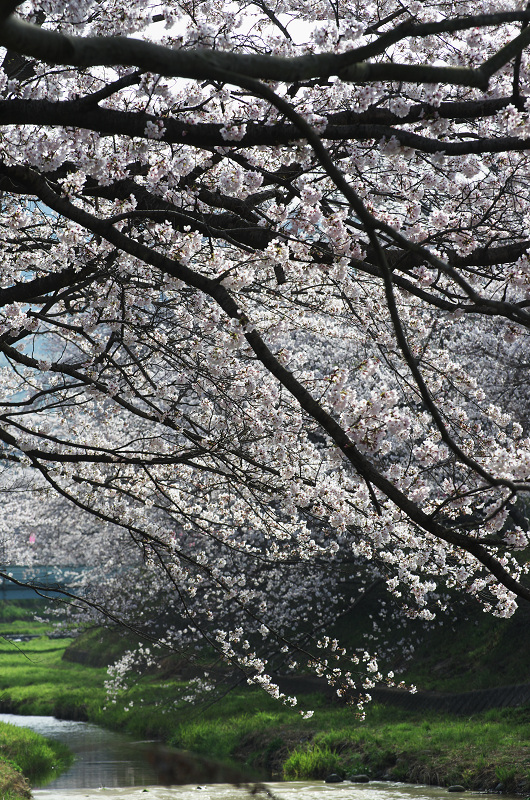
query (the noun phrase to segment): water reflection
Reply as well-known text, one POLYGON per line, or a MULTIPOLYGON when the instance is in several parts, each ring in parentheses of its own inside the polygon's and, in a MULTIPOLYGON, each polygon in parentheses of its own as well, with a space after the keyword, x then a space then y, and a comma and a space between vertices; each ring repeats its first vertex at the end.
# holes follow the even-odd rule
POLYGON ((135 742, 123 735, 106 730, 89 723, 60 720, 50 716, 24 716, 8 714, 0 714, 0 721, 30 728, 48 738, 65 743, 75 754, 75 761, 71 768, 56 779, 46 784, 47 789, 67 789, 109 787, 127 787, 152 785, 157 783, 157 777, 147 760, 147 752, 153 745, 147 742, 135 742))

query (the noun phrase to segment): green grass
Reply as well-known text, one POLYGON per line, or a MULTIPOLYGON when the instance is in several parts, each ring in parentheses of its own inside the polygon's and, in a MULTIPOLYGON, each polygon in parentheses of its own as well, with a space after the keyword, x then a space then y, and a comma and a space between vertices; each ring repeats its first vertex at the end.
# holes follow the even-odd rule
POLYGON ((337 757, 333 762, 333 771, 345 775, 354 772, 365 772, 373 778, 385 776, 400 780, 442 785, 457 783, 471 789, 492 788, 501 781, 507 790, 522 790, 527 792, 530 787, 530 710, 512 709, 490 712, 469 719, 453 718, 432 713, 413 715, 387 708, 375 706, 369 709, 366 722, 343 727, 336 723, 331 730, 318 730, 310 743, 294 749, 284 766, 284 777, 308 778, 315 775, 315 758, 325 756, 331 765, 330 753, 337 757))
POLYGON ((50 741, 28 729, 0 722, 0 797, 4 800, 17 800, 30 798, 31 794, 29 788, 30 783, 39 782, 42 786, 56 777, 72 763, 73 757, 69 750, 64 744, 50 741))
POLYGON ((128 650, 137 646, 138 640, 122 630, 117 636, 116 629, 107 629, 99 627, 84 630, 82 635, 73 641, 68 648, 68 652, 64 655, 71 661, 95 667, 106 667, 115 662, 128 650))
POLYGON ((288 780, 304 779, 308 777, 319 779, 323 779, 328 775, 332 773, 344 773, 344 763, 339 753, 326 746, 320 746, 317 744, 308 745, 305 750, 296 750, 290 754, 283 767, 283 775, 288 780))
POLYGON ((2 759, 19 769, 30 782, 46 783, 47 780, 51 780, 72 763, 73 757, 67 747, 62 743, 51 741, 28 729, 0 722, 0 755, 2 759))
MULTIPOLYGON (((374 778, 385 776, 398 780, 445 785, 458 782, 471 789, 492 789, 500 782, 510 791, 530 792, 530 709, 509 709, 493 711, 468 719, 422 712, 413 713, 389 707, 369 706, 366 722, 359 720, 353 708, 329 703, 320 695, 300 697, 300 709, 314 709, 311 720, 303 720, 297 710, 283 706, 259 690, 244 686, 234 689, 217 702, 194 706, 179 704, 178 697, 188 685, 166 672, 162 677, 157 672, 139 679, 114 705, 105 699, 104 681, 108 678, 106 669, 63 660, 62 655, 69 641, 40 638, 16 645, 0 639, 0 709, 29 713, 53 714, 74 719, 85 719, 146 738, 159 738, 177 747, 224 761, 246 764, 258 773, 299 779, 324 777, 329 771, 346 775, 360 771, 374 778)), ((104 645, 93 631, 88 639, 99 646, 98 659, 104 656, 104 645)), ((87 646, 86 640, 79 640, 79 650, 87 646)))
MULTIPOLYGON (((58 684, 53 675, 53 666, 60 660, 65 645, 64 641, 43 638, 24 642, 15 642, 0 638, 0 707, 3 711, 18 710, 23 711, 25 702, 29 701, 31 713, 50 713, 49 700, 53 697, 55 706, 58 684), (16 702, 12 700, 11 693, 16 697, 16 702), (38 674, 41 680, 35 681, 38 674)), ((0 797, 4 800, 18 800, 30 797, 29 783, 36 781, 43 784, 54 778, 71 763, 72 756, 68 748, 59 743, 50 741, 28 729, 0 723, 0 797)), ((34 608, 21 608, 18 617, 16 607, 7 609, 3 606, 2 616, 11 620, 0 624, 0 635, 8 633, 42 633, 47 627, 33 621, 34 608)))
MULTIPOLYGON (((2 636, 19 634, 20 635, 43 635, 43 624, 30 620, 23 619, 9 622, 0 622, 1 632, 2 636)), ((51 630, 53 626, 48 625, 44 626, 46 631, 51 630)))
POLYGON ((22 620, 33 621, 36 614, 42 613, 44 606, 43 601, 39 599, 33 600, 20 600, 15 603, 0 601, 0 620, 2 623, 22 620))
POLYGON ((17 643, 4 639, 0 639, 0 707, 5 711, 16 709, 21 713, 45 714, 54 713, 57 706, 65 703, 82 711, 88 693, 93 689, 102 701, 104 696, 103 683, 106 677, 106 669, 88 671, 80 665, 63 662, 62 655, 69 640, 43 638, 17 643))

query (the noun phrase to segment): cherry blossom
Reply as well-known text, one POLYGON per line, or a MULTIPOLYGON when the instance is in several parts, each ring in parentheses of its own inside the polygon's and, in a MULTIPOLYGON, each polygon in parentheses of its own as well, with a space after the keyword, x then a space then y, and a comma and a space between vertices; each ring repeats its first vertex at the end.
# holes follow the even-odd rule
MULTIPOLYGON (((530 209, 528 191, 530 13, 522 3, 417 2, 248 4, 240 0, 184 2, 26 0, 0 11, 1 47, 0 227, 2 235, 0 302, 2 489, 6 497, 0 526, 7 562, 84 564, 90 568, 76 592, 87 605, 70 610, 78 623, 107 615, 150 635, 153 648, 190 648, 201 636, 248 679, 290 705, 275 679, 275 670, 309 668, 355 699, 383 678, 374 653, 346 652, 328 631, 335 618, 378 580, 422 619, 431 620, 447 588, 471 594, 501 617, 529 598, 527 503, 530 479, 528 371, 530 209)), ((128 654, 110 678, 117 693, 134 658, 128 654)))

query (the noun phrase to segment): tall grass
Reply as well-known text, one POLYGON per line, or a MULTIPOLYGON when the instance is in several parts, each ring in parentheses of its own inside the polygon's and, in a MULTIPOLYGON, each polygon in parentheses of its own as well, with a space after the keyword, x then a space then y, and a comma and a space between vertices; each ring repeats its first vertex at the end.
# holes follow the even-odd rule
POLYGON ((528 724, 530 710, 507 709, 495 720, 491 711, 487 718, 480 715, 469 720, 431 713, 423 717, 409 715, 408 721, 402 718, 390 723, 394 709, 373 707, 368 710, 367 722, 348 726, 330 725, 327 730, 320 719, 320 729, 314 735, 311 742, 296 746, 285 763, 284 771, 285 777, 302 778, 321 777, 323 768, 343 775, 353 771, 367 772, 372 778, 386 776, 398 780, 439 784, 460 783, 469 788, 493 788, 501 781, 507 790, 528 792, 530 788, 530 739, 528 724))
POLYGON ((343 777, 345 772, 344 768, 344 764, 338 753, 335 752, 326 746, 320 746, 315 744, 302 751, 297 750, 290 754, 283 767, 283 775, 286 780, 293 780, 311 778, 322 779, 331 773, 338 773, 343 777))
POLYGON ((48 740, 29 729, 0 722, 0 758, 4 761, 19 769, 32 783, 37 781, 43 784, 48 779, 52 779, 72 763, 73 757, 68 748, 64 744, 48 740))

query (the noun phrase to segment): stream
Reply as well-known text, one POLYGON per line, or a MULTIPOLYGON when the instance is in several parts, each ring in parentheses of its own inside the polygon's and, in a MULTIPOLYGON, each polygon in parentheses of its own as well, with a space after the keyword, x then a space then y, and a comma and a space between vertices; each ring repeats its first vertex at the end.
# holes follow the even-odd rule
POLYGON ((60 741, 68 746, 75 756, 75 761, 69 769, 53 781, 46 784, 46 789, 58 796, 58 791, 80 789, 96 789, 102 787, 141 787, 157 784, 157 776, 148 761, 148 753, 153 747, 153 743, 135 741, 127 736, 104 729, 91 723, 61 720, 51 716, 25 716, 10 714, 0 714, 0 721, 24 727, 28 727, 47 738, 60 741))
MULTIPOLYGON (((460 795, 448 795, 447 790, 439 787, 422 786, 385 782, 327 784, 321 781, 267 782, 266 786, 271 794, 261 793, 251 795, 248 788, 239 788, 226 784, 212 784, 165 787, 157 785, 157 776, 148 762, 148 755, 154 746, 152 742, 135 741, 127 736, 104 729, 89 723, 60 720, 47 716, 27 716, 0 714, 0 721, 30 728, 49 738, 65 742, 75 754, 75 762, 67 771, 43 788, 35 787, 33 791, 35 800, 151 800, 250 800, 254 797, 258 800, 443 800, 460 795)), ((483 795, 465 792, 465 800, 485 800, 483 795)))

